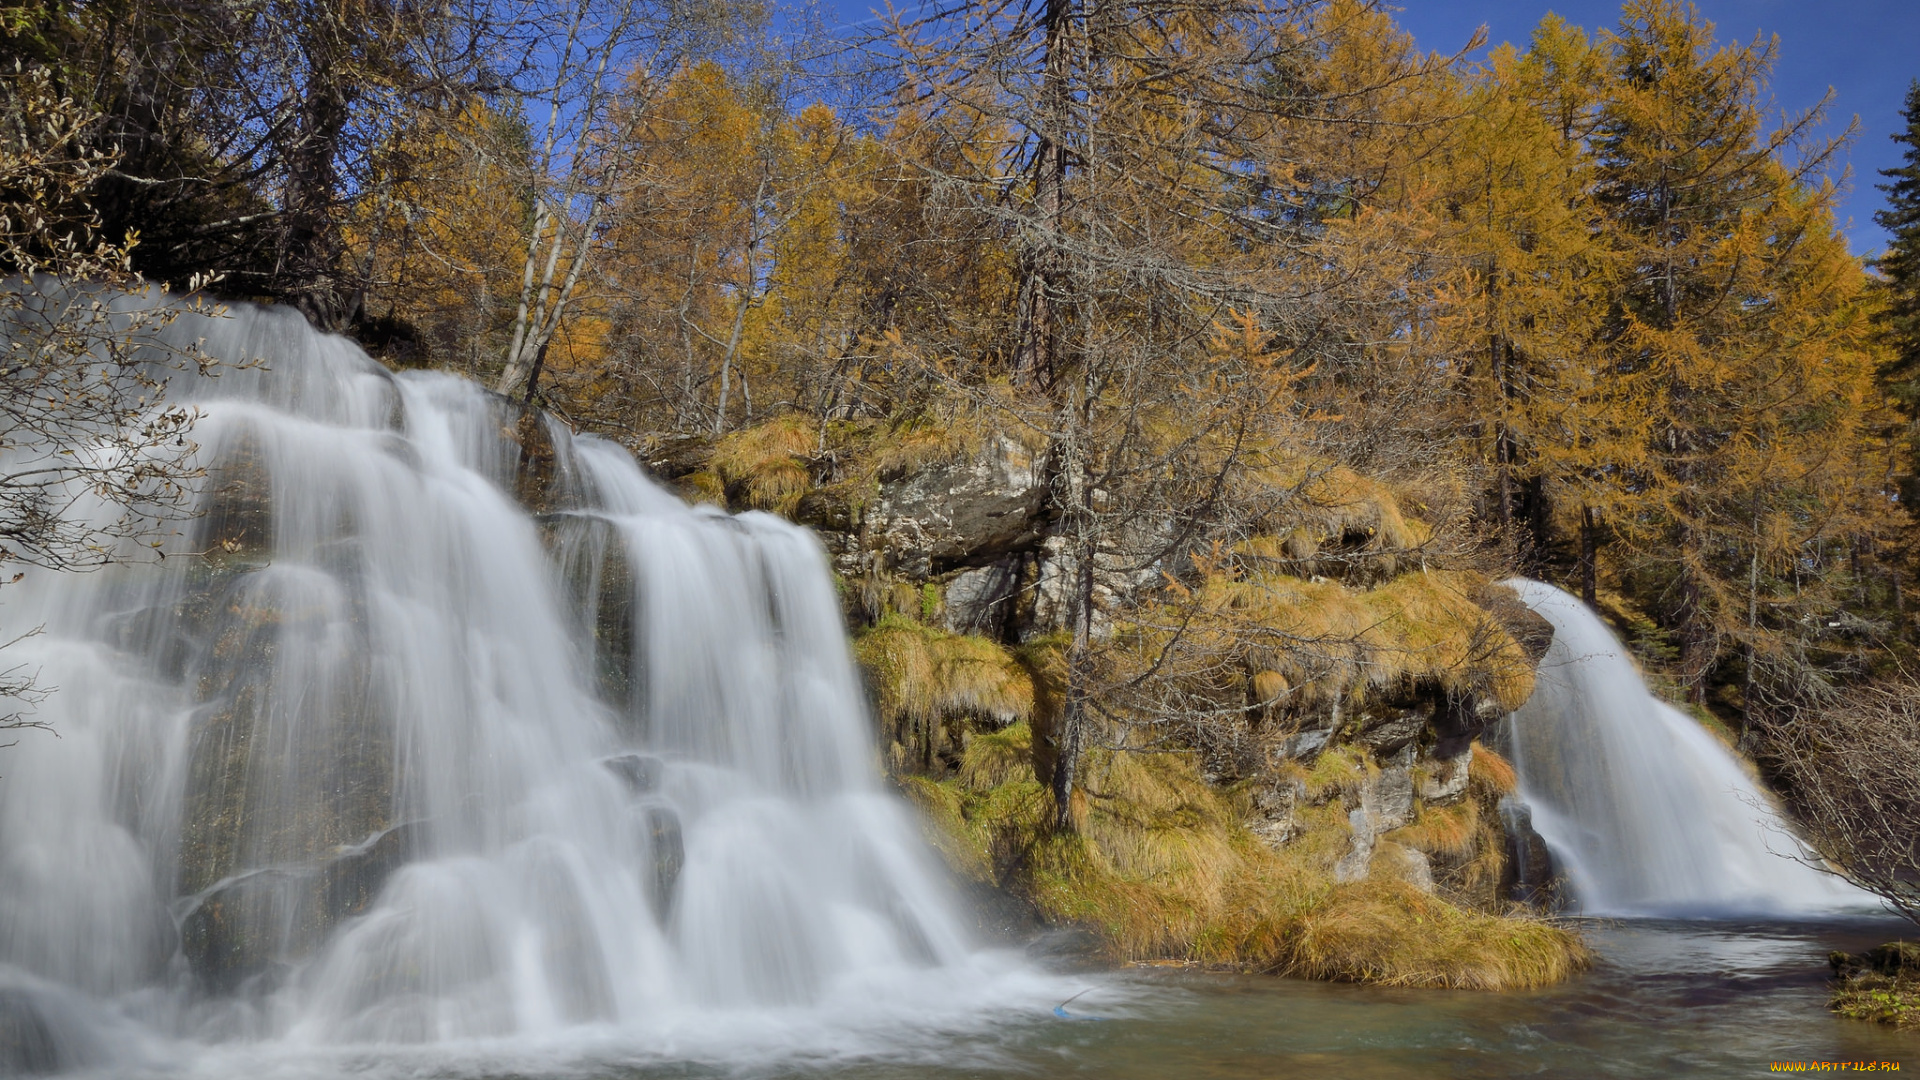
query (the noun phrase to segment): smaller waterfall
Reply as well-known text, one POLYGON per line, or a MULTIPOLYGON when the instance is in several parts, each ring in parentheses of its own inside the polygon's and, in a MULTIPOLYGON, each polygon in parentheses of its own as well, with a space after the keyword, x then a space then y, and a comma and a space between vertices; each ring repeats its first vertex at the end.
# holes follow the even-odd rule
POLYGON ((1812 858, 1783 824, 1766 795, 1728 750, 1691 718, 1651 694, 1618 638, 1577 598, 1540 581, 1508 581, 1526 603, 1554 625, 1555 636, 1532 699, 1512 716, 1513 743, 1523 799, 1532 807, 1534 825, 1563 866, 1580 907, 1589 913, 1668 916, 1807 915, 1870 907, 1873 901, 1844 882, 1797 860, 1812 858))

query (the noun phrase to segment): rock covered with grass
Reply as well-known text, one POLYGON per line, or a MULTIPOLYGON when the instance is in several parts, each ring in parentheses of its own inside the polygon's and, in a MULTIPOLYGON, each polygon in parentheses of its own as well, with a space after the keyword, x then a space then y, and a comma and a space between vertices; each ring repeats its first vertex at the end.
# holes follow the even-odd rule
MULTIPOLYGON (((1384 851, 1374 854, 1374 873, 1342 883, 1335 871, 1352 844, 1338 801, 1306 806, 1295 838, 1278 848, 1245 826, 1252 802, 1246 789, 1224 789, 1203 779, 1192 754, 1107 752, 1095 755, 1080 795, 1078 833, 1057 833, 1050 826, 1048 793, 1036 778, 1035 747, 1028 724, 971 737, 960 765, 945 781, 909 775, 902 786, 927 815, 930 837, 955 871, 976 884, 1012 893, 1028 904, 1040 923, 1090 929, 1108 958, 1117 961, 1183 960, 1232 969, 1401 986, 1497 990, 1547 986, 1587 967, 1591 955, 1575 933, 1530 914, 1491 911, 1398 875, 1384 851)), ((1395 842, 1466 852, 1477 810, 1404 826, 1395 842)), ((1327 782, 1336 786, 1350 777, 1328 768, 1327 782)), ((1481 868, 1485 882, 1498 881, 1498 869, 1481 868)))
POLYGON ((1444 490, 1397 485, 1321 459, 1270 447, 1233 483, 1235 539, 1145 560, 1122 557, 1130 542, 1147 551, 1163 540, 1149 522, 1113 539, 1114 553, 1095 558, 1092 679, 1103 686, 1097 732, 1070 793, 1073 830, 1060 829, 1052 790, 1070 650, 1062 585, 1078 572, 1049 519, 1045 452, 958 413, 939 422, 803 424, 789 417, 675 455, 683 489, 733 508, 775 510, 814 527, 832 557, 871 694, 887 769, 927 814, 932 842, 998 915, 1021 911, 1030 928, 1078 928, 1112 961, 1180 960, 1242 969, 1397 985, 1497 989, 1551 984, 1589 963, 1583 943, 1524 903, 1552 897, 1515 798, 1513 770, 1478 737, 1528 696, 1553 630, 1501 585, 1474 545, 1436 525, 1444 490))
POLYGON ((1895 941, 1856 955, 1834 951, 1829 958, 1833 974, 1833 994, 1829 1005, 1838 1015, 1904 1027, 1920 1025, 1920 942, 1895 941))

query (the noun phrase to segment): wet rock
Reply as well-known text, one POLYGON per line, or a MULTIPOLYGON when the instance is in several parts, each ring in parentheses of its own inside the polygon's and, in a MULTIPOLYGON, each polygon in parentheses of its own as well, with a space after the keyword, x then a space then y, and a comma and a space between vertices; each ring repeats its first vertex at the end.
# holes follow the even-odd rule
POLYGON ((276 958, 287 952, 281 929, 294 902, 292 882, 264 873, 214 890, 197 901, 180 922, 181 949, 201 988, 217 994, 232 994, 268 975, 276 967, 276 958))
POLYGON ((317 888, 308 891, 309 903, 318 902, 319 910, 304 920, 321 932, 346 919, 364 913, 394 873, 414 858, 421 839, 421 825, 404 823, 385 831, 323 865, 317 876, 317 888))
POLYGON ((685 855, 681 824, 677 814, 664 806, 653 806, 646 809, 645 819, 649 843, 651 874, 648 882, 655 916, 665 923, 671 914, 678 879, 684 867, 685 855))
POLYGON ((503 456, 491 466, 492 479, 508 491, 526 510, 537 515, 579 509, 586 505, 586 479, 576 473, 568 432, 540 408, 493 394, 490 411, 503 456))
POLYGON ((64 1068, 55 1034, 30 994, 18 988, 0 988, 0 1076, 44 1075, 60 1071, 64 1068))
POLYGON ((1829 962, 1835 979, 1852 979, 1868 973, 1889 977, 1920 978, 1920 942, 1896 941, 1866 951, 1858 955, 1837 951, 1830 953, 1829 962))
POLYGON ((274 542, 272 485, 258 437, 251 430, 244 430, 217 451, 217 461, 208 469, 208 484, 202 496, 195 549, 210 566, 226 569, 243 569, 264 565, 271 560, 274 542))
POLYGON ((598 695, 631 721, 634 729, 643 726, 631 710, 645 695, 634 692, 645 676, 638 666, 637 581, 619 529, 605 518, 564 512, 541 517, 542 536, 565 584, 576 635, 590 640, 598 695))
POLYGON ((635 795, 649 795, 658 792, 663 774, 663 764, 660 759, 648 755, 626 754, 602 760, 602 764, 623 782, 629 792, 635 795))
POLYGON ((214 887, 192 903, 179 923, 182 953, 203 989, 228 995, 255 986, 270 990, 295 963, 310 953, 340 921, 365 913, 393 873, 413 857, 417 826, 404 825, 385 831, 316 865, 275 868, 244 874, 214 887))
POLYGON ((1501 893, 1512 901, 1537 907, 1551 907, 1557 900, 1556 872, 1547 844, 1532 826, 1530 808, 1513 796, 1500 798, 1497 808, 1503 823, 1505 855, 1501 893))
POLYGON ((359 637, 351 588, 329 592, 304 573, 290 585, 269 571, 227 579, 207 615, 207 641, 188 674, 200 703, 190 720, 177 885, 179 895, 192 899, 180 923, 186 959, 203 986, 224 992, 307 954, 343 916, 357 909, 354 897, 378 886, 369 867, 403 857, 405 833, 360 850, 392 827, 393 726, 376 680, 370 644, 359 637), (344 853, 361 858, 329 872, 344 853))

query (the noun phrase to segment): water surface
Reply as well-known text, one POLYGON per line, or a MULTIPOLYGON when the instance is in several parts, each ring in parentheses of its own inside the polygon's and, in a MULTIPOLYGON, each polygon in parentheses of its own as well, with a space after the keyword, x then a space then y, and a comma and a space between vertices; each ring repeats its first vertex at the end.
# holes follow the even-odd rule
POLYGON ((459 1078, 575 1077, 614 1080, 726 1077, 783 1080, 831 1076, 851 1080, 958 1080, 962 1078, 1073 1077, 1132 1080, 1331 1076, 1367 1080, 1444 1077, 1748 1077, 1768 1074, 1773 1061, 1881 1061, 1920 1070, 1920 1035, 1842 1019, 1827 1012, 1826 955, 1832 949, 1860 950, 1896 937, 1905 924, 1881 918, 1811 924, 1632 921, 1590 924, 1586 931, 1602 958, 1593 972, 1564 985, 1540 991, 1499 994, 1388 989, 1162 968, 1054 975, 1066 993, 1085 992, 1063 1008, 1068 1020, 1027 1000, 999 1010, 987 1003, 968 1021, 943 1010, 940 1019, 917 1024, 907 1002, 872 1001, 832 1018, 823 1013, 703 1015, 698 1026, 642 1031, 584 1030, 543 1045, 521 1041, 414 1048, 290 1052, 268 1046, 228 1047, 167 1072, 214 1076, 402 1075, 459 1078))

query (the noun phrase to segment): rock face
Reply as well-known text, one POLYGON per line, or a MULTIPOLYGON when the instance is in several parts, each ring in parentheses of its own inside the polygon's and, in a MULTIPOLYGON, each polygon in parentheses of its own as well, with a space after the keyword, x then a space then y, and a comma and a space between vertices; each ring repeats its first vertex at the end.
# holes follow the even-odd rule
POLYGON ((13 1076, 43 1075, 58 1072, 68 1064, 62 1061, 54 1033, 32 997, 15 988, 0 988, 0 1075, 13 1076))
POLYGON ((173 632, 163 636, 163 665, 181 668, 199 703, 191 720, 176 892, 181 898, 180 942, 191 970, 207 988, 228 992, 304 957, 342 919, 363 909, 391 871, 406 859, 410 833, 393 819, 393 723, 384 711, 370 643, 352 633, 362 622, 350 530, 343 530, 328 574, 282 571, 273 566, 273 498, 255 443, 242 436, 213 471, 210 506, 199 527, 205 565, 169 614, 173 632))
MULTIPOLYGON (((1371 876, 1378 839, 1384 834, 1409 824, 1415 812, 1414 788, 1410 767, 1414 755, 1404 752, 1360 785, 1359 805, 1348 812, 1348 818, 1352 836, 1352 845, 1335 867, 1335 880, 1344 882, 1358 880, 1371 876)), ((1425 857, 1421 855, 1421 876, 1431 888, 1431 880, 1425 869, 1425 857)), ((1400 855, 1400 863, 1403 867, 1409 858, 1400 855)))
POLYGON ((567 513, 541 515, 542 536, 568 590, 575 633, 590 640, 599 695, 637 727, 645 723, 632 709, 645 700, 644 672, 637 664, 636 583, 626 549, 616 529, 606 519, 567 513))
POLYGON ((923 579, 961 567, 979 566, 1011 553, 1032 550, 1043 538, 1041 513, 1047 496, 1036 457, 1004 436, 993 439, 983 454, 971 460, 939 462, 882 485, 866 520, 867 546, 885 552, 891 568, 910 578, 923 579))
MULTIPOLYGON (((1213 779, 1246 785, 1250 804, 1245 826, 1275 848, 1295 842, 1330 799, 1298 779, 1329 751, 1363 754, 1365 779, 1346 784, 1339 797, 1351 839, 1333 872, 1343 882, 1381 874, 1427 889, 1460 889, 1461 866, 1485 854, 1473 874, 1476 897, 1492 891, 1487 867, 1501 857, 1493 794, 1470 792, 1475 743, 1528 685, 1511 670, 1538 664, 1554 631, 1509 589, 1456 571, 1460 586, 1431 584, 1423 561, 1409 554, 1422 543, 1383 486, 1332 468, 1318 483, 1322 499, 1273 529, 1261 556, 1293 581, 1284 604, 1330 604, 1328 639, 1357 638, 1382 622, 1396 622, 1398 639, 1324 662, 1328 675, 1254 655, 1222 666, 1245 666, 1248 702, 1248 732, 1204 768, 1213 779), (1479 809, 1450 826, 1472 853, 1439 858, 1390 836, 1472 798, 1479 809), (1474 640, 1439 661, 1424 657, 1447 634, 1474 640), (1501 659, 1472 669, 1490 640, 1501 659), (1417 620, 1438 620, 1441 629, 1423 639, 1417 620), (1347 689, 1332 689, 1320 681, 1346 680, 1347 689)), ((876 480, 867 497, 832 479, 842 462, 817 460, 808 467, 817 486, 799 496, 793 516, 819 533, 842 580, 849 621, 857 630, 899 617, 932 631, 984 639, 1033 664, 1031 649, 1065 626, 1079 567, 1050 515, 1050 480, 1043 452, 997 436, 970 456, 931 461, 876 480)), ((1130 535, 1106 538, 1107 547, 1142 554, 1136 558, 1095 555, 1093 637, 1106 638, 1110 613, 1125 610, 1169 578, 1198 577, 1151 524, 1135 524, 1130 535)), ((895 734, 892 768, 941 778, 942 745, 963 746, 968 735, 924 719, 895 734)), ((689 440, 651 455, 657 474, 701 476, 713 449, 689 440)), ((1045 679, 1035 667, 1034 756, 1042 774, 1051 760, 1045 679)), ((1550 875, 1535 882, 1536 865, 1510 883, 1512 895, 1543 898, 1550 875)), ((1311 654, 1314 630, 1293 636, 1311 654)), ((1520 845, 1517 855, 1535 859, 1535 849, 1520 845)))

